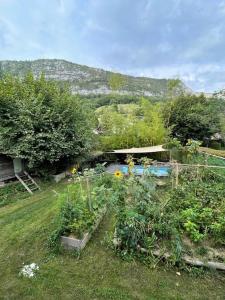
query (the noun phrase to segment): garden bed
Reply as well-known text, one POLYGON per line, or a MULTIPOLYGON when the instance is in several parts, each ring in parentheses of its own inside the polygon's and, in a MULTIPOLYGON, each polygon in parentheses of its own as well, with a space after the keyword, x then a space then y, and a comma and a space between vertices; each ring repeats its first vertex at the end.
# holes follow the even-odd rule
MULTIPOLYGON (((216 261, 212 261, 202 260, 196 257, 188 256, 189 255, 184 255, 181 259, 185 264, 190 265, 196 267, 205 267, 218 270, 225 271, 225 263, 218 262, 216 261)), ((166 252, 162 254, 160 250, 155 250, 150 253, 157 257, 164 258, 162 259, 168 260, 174 255, 171 253, 166 252)), ((140 252, 145 253, 149 253, 149 251, 143 248, 139 248, 140 252)))
POLYGON ((73 249, 82 250, 90 239, 93 233, 97 228, 105 213, 112 195, 111 182, 107 175, 98 176, 97 174, 88 175, 86 173, 84 176, 78 175, 74 178, 73 182, 67 186, 67 191, 58 195, 61 201, 61 205, 58 216, 56 214, 55 220, 58 225, 56 229, 52 233, 49 239, 50 246, 55 247, 60 244, 67 249, 73 249))
POLYGON ((58 174, 52 175, 53 180, 57 183, 59 182, 67 176, 67 172, 63 172, 58 174))
POLYGON ((151 178, 139 178, 132 176, 122 183, 125 188, 121 190, 119 197, 118 206, 116 213, 115 232, 113 238, 114 249, 123 257, 135 254, 138 256, 145 252, 149 258, 170 262, 172 265, 182 263, 194 266, 209 267, 221 270, 225 270, 225 258, 223 254, 225 249, 225 184, 223 179, 216 173, 210 170, 198 169, 197 175, 192 169, 188 170, 183 169, 180 173, 179 178, 179 185, 174 189, 168 186, 156 191, 150 183, 151 178))
POLYGON ((98 227, 104 216, 108 208, 104 207, 99 214, 99 216, 96 222, 93 227, 92 227, 90 232, 85 232, 82 239, 79 239, 71 235, 69 236, 61 236, 61 245, 66 249, 70 250, 74 250, 75 249, 79 251, 83 249, 86 245, 92 236, 92 235, 98 227))

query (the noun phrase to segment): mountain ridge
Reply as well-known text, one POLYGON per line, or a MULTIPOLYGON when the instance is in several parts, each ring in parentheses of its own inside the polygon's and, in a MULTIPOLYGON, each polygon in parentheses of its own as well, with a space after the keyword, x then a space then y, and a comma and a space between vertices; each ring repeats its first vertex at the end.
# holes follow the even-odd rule
MULTIPOLYGON (((40 76, 43 72, 48 80, 50 79, 69 83, 74 94, 88 95, 92 94, 96 95, 116 93, 122 95, 144 96, 163 97, 168 93, 168 83, 169 79, 158 79, 146 77, 134 76, 108 71, 100 68, 96 68, 78 64, 62 59, 38 59, 34 60, 4 60, 0 61, 0 71, 4 73, 9 73, 16 76, 24 76, 31 71, 35 77, 40 76), (123 84, 120 89, 112 90, 109 83, 110 77, 114 74, 118 74, 122 78, 123 84)), ((179 85, 176 89, 176 93, 186 92, 193 93, 181 80, 179 85)))

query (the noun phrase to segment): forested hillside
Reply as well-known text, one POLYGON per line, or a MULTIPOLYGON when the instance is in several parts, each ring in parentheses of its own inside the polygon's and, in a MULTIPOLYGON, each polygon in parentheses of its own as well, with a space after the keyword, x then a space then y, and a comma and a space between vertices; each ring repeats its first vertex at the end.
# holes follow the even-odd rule
MULTIPOLYGON (((24 76, 31 71, 37 77, 42 73, 44 73, 47 79, 52 79, 69 83, 74 94, 76 93, 84 95, 92 94, 99 95, 104 94, 104 95, 112 93, 112 91, 117 94, 124 95, 164 97, 168 92, 168 79, 158 79, 143 77, 135 77, 121 74, 117 74, 121 82, 119 86, 113 86, 115 73, 99 69, 77 64, 63 60, 51 59, 39 59, 41 60, 27 61, 0 61, 0 74, 9 73, 13 75, 24 76)), ((176 94, 185 91, 192 92, 181 82, 176 88, 176 94)))

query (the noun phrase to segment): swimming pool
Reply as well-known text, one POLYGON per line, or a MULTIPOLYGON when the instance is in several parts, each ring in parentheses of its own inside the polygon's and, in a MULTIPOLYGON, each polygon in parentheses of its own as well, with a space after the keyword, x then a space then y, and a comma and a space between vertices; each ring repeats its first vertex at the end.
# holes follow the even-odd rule
MULTIPOLYGON (((171 171, 171 167, 167 166, 151 166, 145 170, 143 166, 139 165, 135 165, 132 171, 135 175, 143 175, 144 171, 147 172, 148 172, 153 175, 158 177, 162 177, 169 176, 169 175, 171 171)), ((125 175, 129 174, 128 173, 128 166, 126 165, 120 165, 119 168, 121 172, 125 175)))

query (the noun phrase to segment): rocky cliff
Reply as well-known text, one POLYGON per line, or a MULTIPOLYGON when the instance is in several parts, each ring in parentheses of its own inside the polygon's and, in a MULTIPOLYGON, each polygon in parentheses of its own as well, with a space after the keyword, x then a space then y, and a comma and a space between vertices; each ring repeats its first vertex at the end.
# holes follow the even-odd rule
MULTIPOLYGON (((31 70, 35 76, 39 76, 43 72, 48 80, 49 79, 66 82, 70 84, 72 92, 85 95, 90 94, 108 94, 112 92, 109 82, 114 73, 100 69, 77 64, 63 60, 53 59, 39 59, 41 60, 27 61, 0 61, 0 73, 9 73, 18 76, 23 76, 31 70)), ((167 94, 167 89, 168 79, 158 79, 143 77, 136 77, 120 74, 123 84, 116 90, 113 92, 123 95, 131 94, 130 95, 162 97, 167 94)), ((186 91, 190 92, 190 90, 181 82, 176 92, 186 91)))

